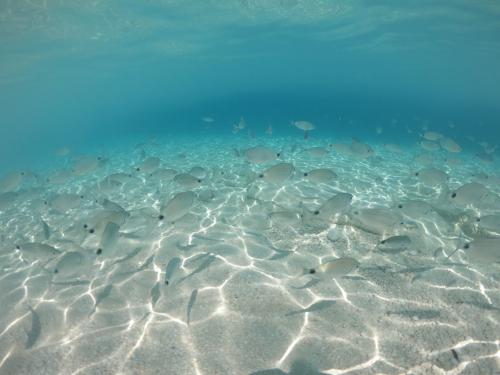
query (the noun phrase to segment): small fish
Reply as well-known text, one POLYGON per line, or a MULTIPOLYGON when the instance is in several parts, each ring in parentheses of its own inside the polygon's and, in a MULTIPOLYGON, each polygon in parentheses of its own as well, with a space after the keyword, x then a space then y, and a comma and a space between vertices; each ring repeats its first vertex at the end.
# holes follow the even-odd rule
POLYGON ((179 242, 181 241, 177 241, 176 246, 179 250, 184 251, 188 251, 198 246, 197 244, 191 244, 183 245, 179 242))
POLYGON ((51 233, 50 234, 50 229, 47 223, 43 220, 41 220, 42 224, 43 231, 44 235, 44 237, 47 241, 50 237, 51 233))
POLYGON ((456 361, 459 362, 460 362, 458 354, 455 349, 451 349, 452 354, 456 361))
POLYGON ((27 340, 25 346, 26 349, 31 349, 39 338, 41 331, 41 324, 39 316, 34 309, 30 306, 28 306, 29 309, 31 313, 32 318, 32 322, 30 331, 26 332, 27 336, 27 340))
POLYGON ((320 279, 313 278, 305 284, 299 287, 291 286, 292 288, 297 290, 306 289, 311 287, 319 283, 320 281, 320 279))
POLYGON ((322 300, 320 301, 315 303, 306 308, 294 311, 289 312, 284 316, 290 316, 304 313, 309 312, 313 312, 322 310, 327 308, 335 304, 335 301, 331 300, 322 300))
POLYGON ((191 277, 196 274, 201 272, 205 269, 209 267, 211 263, 215 261, 217 259, 215 256, 211 255, 209 255, 205 261, 197 268, 196 269, 186 276, 180 279, 178 282, 179 283, 191 277))
POLYGON ((136 256, 142 249, 143 248, 139 247, 135 249, 130 253, 123 257, 116 260, 112 263, 111 262, 111 266, 116 264, 122 262, 126 261, 136 256))
POLYGON ((180 267, 181 261, 180 257, 175 257, 171 259, 167 265, 165 273, 165 285, 169 285, 170 282, 172 277, 176 270, 180 267))
POLYGON ((339 258, 322 264, 314 268, 303 268, 303 275, 308 274, 320 277, 326 276, 325 277, 329 276, 333 278, 338 277, 345 276, 359 267, 359 262, 352 258, 347 257, 343 258, 339 258))
POLYGON ((425 319, 434 319, 440 317, 441 313, 437 310, 404 310, 400 311, 387 311, 386 314, 389 315, 398 315, 404 317, 410 318, 425 319))
POLYGON ((78 286, 87 285, 91 282, 88 280, 76 280, 74 281, 68 281, 56 282, 52 282, 50 283, 54 285, 69 286, 78 286))
POLYGON ((400 236, 393 236, 382 240, 377 246, 377 250, 387 253, 393 253, 393 254, 401 252, 407 250, 410 245, 411 247, 411 239, 407 236, 402 235, 400 236))
POLYGON ((191 294, 190 298, 188 302, 187 309, 187 325, 191 324, 190 323, 190 317, 192 309, 197 297, 198 291, 197 289, 194 289, 191 294))
POLYGON ((150 257, 146 259, 146 260, 136 271, 136 272, 140 272, 148 268, 153 263, 154 259, 154 255, 151 255, 150 257))
POLYGON ((95 303, 94 308, 90 315, 92 315, 96 310, 98 305, 106 298, 110 295, 113 285, 111 284, 109 284, 105 286, 102 291, 98 293, 95 299, 95 303))
POLYGON ((270 257, 269 260, 278 260, 286 257, 295 252, 291 251, 287 251, 275 250, 275 254, 270 257))
POLYGON ((159 300, 160 296, 160 284, 158 281, 153 287, 150 292, 152 303, 151 301, 153 308, 158 300, 159 300))

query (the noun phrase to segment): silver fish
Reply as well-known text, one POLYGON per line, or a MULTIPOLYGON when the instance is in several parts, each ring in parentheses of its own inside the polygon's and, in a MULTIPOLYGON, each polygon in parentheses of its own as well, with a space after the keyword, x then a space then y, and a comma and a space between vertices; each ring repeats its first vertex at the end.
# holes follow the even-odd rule
POLYGON ((159 299, 161 294, 160 289, 160 284, 158 281, 153 287, 150 292, 152 303, 151 301, 153 308, 159 299))
POLYGON ((34 309, 30 306, 28 306, 29 309, 31 313, 32 318, 32 322, 30 331, 26 332, 27 336, 27 340, 25 346, 26 349, 31 349, 39 338, 41 331, 41 324, 39 316, 34 309))
POLYGON ((178 268, 179 268, 182 261, 179 257, 175 257, 171 259, 167 265, 165 273, 165 285, 169 285, 170 282, 173 275, 178 268))
POLYGON ((191 294, 190 298, 188 302, 187 309, 187 323, 189 326, 190 322, 190 317, 192 309, 197 297, 198 291, 197 289, 194 289, 191 294))

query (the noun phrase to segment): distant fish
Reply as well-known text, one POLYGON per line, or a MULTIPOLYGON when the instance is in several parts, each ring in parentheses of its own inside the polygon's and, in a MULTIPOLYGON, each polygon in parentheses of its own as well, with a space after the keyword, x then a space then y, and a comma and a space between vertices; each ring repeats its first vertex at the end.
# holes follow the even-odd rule
POLYGON ((265 132, 265 134, 271 136, 273 133, 273 129, 271 125, 269 124, 265 132))
POLYGON ((233 125, 233 133, 237 133, 242 130, 245 129, 247 125, 245 120, 243 116, 242 116, 237 124, 233 125))
POLYGON ((320 311, 329 307, 333 306, 336 302, 333 300, 322 300, 318 302, 316 302, 306 308, 286 313, 285 316, 291 316, 299 314, 303 314, 303 313, 320 311))
POLYGON ((24 173, 20 172, 14 172, 7 175, 0 179, 0 193, 14 192, 14 191, 18 190, 19 187, 23 179, 24 175, 24 173))
POLYGON ((60 147, 57 151, 56 149, 56 155, 60 157, 63 157, 69 155, 70 151, 71 152, 69 148, 65 146, 61 148, 60 147))
POLYGON ((180 266, 182 261, 179 257, 173 257, 169 262, 166 267, 165 274, 165 285, 169 285, 175 272, 179 269, 180 266))
POLYGON ((443 135, 437 132, 431 131, 427 131, 423 134, 423 138, 424 138, 429 141, 437 141, 443 138, 443 135))
POLYGON ((212 123, 216 120, 215 119, 209 116, 205 116, 207 117, 202 117, 201 121, 202 120, 204 122, 208 123, 212 123))
POLYGON ((315 127, 311 122, 302 120, 298 120, 300 121, 291 121, 291 124, 297 128, 304 131, 304 139, 308 139, 309 134, 309 130, 310 131, 315 129, 315 127))
POLYGON ((187 315, 186 321, 188 326, 190 323, 191 312, 194 305, 197 297, 198 291, 197 289, 194 289, 191 294, 188 303, 187 307, 187 311, 186 315, 187 315))
POLYGON ((460 145, 453 140, 449 138, 444 137, 439 140, 439 142, 442 148, 447 151, 451 153, 458 153, 462 151, 462 149, 460 145))
POLYGON ((25 344, 25 349, 29 349, 33 348, 33 347, 37 341, 41 333, 41 324, 39 316, 37 312, 30 306, 28 306, 29 310, 30 310, 32 319, 30 332, 26 331, 27 336, 27 340, 25 344))

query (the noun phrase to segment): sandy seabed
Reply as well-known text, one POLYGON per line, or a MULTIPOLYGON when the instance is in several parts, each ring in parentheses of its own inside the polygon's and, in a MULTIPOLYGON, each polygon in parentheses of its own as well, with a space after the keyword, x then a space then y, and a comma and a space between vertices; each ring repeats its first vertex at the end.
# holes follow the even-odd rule
MULTIPOLYGON (((352 193, 351 211, 378 206, 395 212, 399 203, 411 200, 443 205, 440 190, 420 183, 414 173, 424 167, 418 146, 399 151, 372 144, 376 155, 367 159, 340 154, 329 147, 331 140, 284 138, 212 138, 195 141, 185 137, 101 150, 98 165, 75 175, 73 156, 60 158, 47 170, 25 176, 17 192, 0 196, 0 312, 0 374, 363 374, 494 374, 500 371, 500 265, 471 262, 462 250, 447 258, 467 237, 452 217, 430 212, 418 215, 397 211, 404 224, 380 233, 364 230, 346 220, 305 220, 301 215, 272 217, 271 212, 312 212, 336 192, 352 193), (256 166, 247 162, 240 151, 261 143, 281 153, 280 160, 292 163, 297 171, 281 185, 269 184, 257 175, 278 161, 256 166), (104 197, 124 208, 128 214, 111 246, 96 255, 105 228, 95 225, 104 197), (303 270, 341 256, 358 260, 357 270, 336 279, 302 274, 303 270), (174 222, 158 219, 161 205, 179 192, 193 190, 197 198, 188 213, 174 222), (403 232, 412 238, 411 247, 395 253, 376 250, 380 239, 403 232), (192 167, 202 167, 199 186, 183 186, 174 180, 174 172, 189 172, 192 167), (302 174, 315 168, 331 168, 338 177, 327 183, 315 183, 302 174), (43 243, 62 252, 53 256, 22 251, 25 243, 43 243), (51 203, 62 192, 83 196, 67 210, 51 203), (160 157, 162 170, 135 170, 149 156, 160 157), (57 269, 57 261, 68 251, 83 255, 57 269), (325 147, 327 154, 306 151, 314 146, 325 147), (108 175, 124 173, 111 182, 108 175), (179 257, 178 269, 171 261, 179 257)), ((435 151, 432 164, 448 173, 450 191, 467 182, 478 181, 496 194, 500 193, 496 164, 483 164, 464 152, 447 164, 449 155, 435 151)), ((495 207, 481 207, 480 214, 498 213, 495 207)))

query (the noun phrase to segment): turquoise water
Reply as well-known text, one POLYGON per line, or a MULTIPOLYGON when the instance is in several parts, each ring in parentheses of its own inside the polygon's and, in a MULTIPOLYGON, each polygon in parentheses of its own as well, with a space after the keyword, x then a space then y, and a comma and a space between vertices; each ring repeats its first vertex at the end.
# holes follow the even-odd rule
POLYGON ((500 173, 497 146, 500 141, 500 6, 493 1, 368 1, 286 0, 192 1, 166 0, 130 1, 2 0, 0 10, 0 374, 500 374, 500 173))

